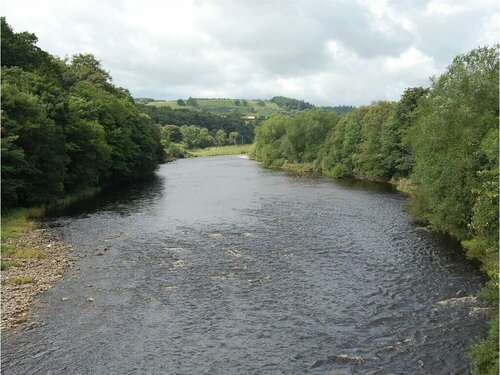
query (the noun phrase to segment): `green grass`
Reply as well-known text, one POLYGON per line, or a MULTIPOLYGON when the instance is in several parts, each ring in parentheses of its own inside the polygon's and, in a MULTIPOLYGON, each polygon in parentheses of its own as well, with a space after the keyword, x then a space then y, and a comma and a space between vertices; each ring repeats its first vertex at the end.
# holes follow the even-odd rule
POLYGON ((188 108, 188 109, 201 111, 203 109, 216 114, 225 115, 232 113, 238 113, 242 115, 255 115, 268 117, 274 114, 282 112, 280 108, 276 103, 265 101, 265 106, 258 106, 256 100, 247 100, 247 106, 241 105, 237 106, 234 102, 235 99, 197 99, 198 106, 192 106, 188 105, 184 106, 180 106, 177 104, 177 100, 159 100, 146 104, 149 105, 159 107, 167 106, 173 109, 177 109, 188 108))
MULTIPOLYGON (((32 209, 25 209, 21 209, 13 210, 1 216, 1 234, 2 242, 10 238, 19 238, 26 230, 35 226, 34 219, 40 217, 42 213, 42 210, 38 208, 32 209)), ((3 248, 2 251, 3 254, 3 248)))
POLYGON ((252 144, 247 144, 243 145, 230 145, 219 147, 212 147, 200 149, 189 150, 189 154, 196 157, 209 156, 229 155, 242 154, 247 154, 252 146, 252 144))
MULTIPOLYGON (((55 209, 69 205, 79 200, 95 195, 100 189, 97 188, 84 190, 64 197, 57 200, 48 205, 36 207, 28 208, 13 209, 2 214, 1 219, 1 257, 5 258, 13 259, 36 259, 42 257, 42 252, 38 249, 24 246, 17 244, 6 244, 9 239, 15 240, 23 236, 26 231, 37 226, 37 222, 45 213, 55 209)), ((4 269, 4 262, 2 262, 2 269, 4 269)))
POLYGON ((2 271, 7 269, 10 267, 20 267, 21 265, 21 263, 14 261, 1 261, 1 267, 0 267, 2 271))
POLYGON ((13 277, 6 280, 5 280, 4 284, 7 285, 23 285, 33 283, 33 279, 32 278, 18 277, 13 277))

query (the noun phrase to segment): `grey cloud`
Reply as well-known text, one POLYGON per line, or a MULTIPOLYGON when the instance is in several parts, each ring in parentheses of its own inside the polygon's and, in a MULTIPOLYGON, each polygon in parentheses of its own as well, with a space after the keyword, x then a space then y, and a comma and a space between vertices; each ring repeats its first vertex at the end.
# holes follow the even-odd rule
POLYGON ((346 104, 358 105, 379 99, 396 100, 404 87, 427 84, 429 75, 441 72, 456 54, 463 53, 480 44, 485 33, 493 34, 497 31, 485 19, 498 11, 493 0, 478 0, 484 3, 476 7, 474 0, 466 1, 433 0, 425 1, 398 0, 266 1, 245 1, 213 0, 189 2, 158 2, 146 0, 140 4, 132 0, 100 2, 96 0, 63 2, 47 0, 42 3, 30 0, 2 3, 1 10, 16 31, 30 30, 38 35, 41 47, 61 57, 79 52, 92 52, 111 73, 116 84, 129 88, 133 95, 160 98, 173 98, 193 96, 213 96, 254 98, 281 95, 295 96, 323 105, 346 104))

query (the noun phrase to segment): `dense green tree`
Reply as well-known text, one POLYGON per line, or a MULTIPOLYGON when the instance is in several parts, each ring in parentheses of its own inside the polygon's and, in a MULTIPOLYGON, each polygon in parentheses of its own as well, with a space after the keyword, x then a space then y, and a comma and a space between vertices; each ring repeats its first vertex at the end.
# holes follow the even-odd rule
POLYGON ((390 121, 385 122, 381 136, 381 152, 384 157, 384 176, 392 176, 396 178, 405 177, 409 177, 413 167, 413 155, 411 149, 411 144, 412 128, 415 124, 418 114, 418 105, 419 101, 429 90, 421 87, 410 88, 405 90, 400 100, 396 105, 393 115, 390 121))
POLYGON ((300 111, 311 108, 315 107, 311 104, 302 100, 299 100, 282 96, 274 96, 270 101, 277 104, 280 107, 286 111, 300 111))
POLYGON ((381 135, 389 122, 390 122, 394 107, 393 103, 381 101, 373 103, 368 107, 361 121, 361 129, 362 139, 356 152, 353 153, 354 169, 354 174, 360 177, 372 179, 384 178, 388 179, 392 176, 386 175, 385 164, 386 155, 382 152, 382 139, 381 135))
POLYGON ((362 141, 362 119, 368 108, 369 107, 362 107, 348 113, 342 117, 338 123, 330 132, 327 136, 322 148, 320 155, 321 164, 321 168, 324 173, 333 177, 349 177, 354 175, 354 164, 353 157, 359 152, 359 148, 362 141))
POLYGON ((189 97, 186 102, 187 105, 194 106, 194 107, 198 106, 197 100, 195 98, 189 97))
POLYGON ((419 105, 419 118, 413 133, 413 150, 415 161, 412 177, 415 187, 414 197, 411 202, 413 213, 421 220, 429 223, 438 230, 448 233, 461 240, 468 238, 470 234, 470 225, 475 199, 473 192, 479 185, 478 173, 488 164, 486 155, 481 148, 482 140, 493 131, 498 131, 498 56, 495 49, 481 48, 455 58, 451 66, 433 83, 428 95, 419 105))
POLYGON ((226 143, 227 138, 226 133, 223 129, 219 129, 216 133, 214 138, 215 140, 215 144, 220 147, 220 146, 224 146, 226 143))
POLYGON ((28 33, 14 33, 2 17, 2 91, 2 209, 7 209, 21 205, 26 206, 48 203, 66 194, 141 176, 153 171, 163 155, 158 128, 152 125, 148 117, 140 113, 128 91, 112 85, 110 76, 92 55, 75 55, 69 63, 59 60, 35 46, 36 36, 28 33))
POLYGON ((237 131, 241 135, 243 143, 251 143, 253 140, 255 122, 242 120, 240 114, 233 114, 221 116, 216 114, 184 108, 182 109, 173 109, 167 106, 159 107, 148 105, 137 104, 140 111, 147 114, 151 119, 153 123, 162 125, 171 124, 179 126, 184 125, 194 125, 206 128, 213 134, 219 129, 223 129, 227 133, 237 131))
POLYGON ((284 137, 286 134, 287 124, 291 121, 290 117, 281 115, 275 115, 256 128, 255 143, 255 157, 266 166, 281 166, 284 162, 284 155, 281 149, 281 145, 284 137))
POLYGON ((182 132, 180 131, 180 127, 175 125, 166 125, 161 127, 162 140, 163 139, 167 139, 172 142, 176 143, 180 143, 182 140, 182 132))
POLYGON ((199 127, 194 125, 184 125, 179 128, 182 134, 182 141, 188 149, 197 148, 203 148, 211 146, 214 144, 214 137, 209 133, 208 129, 199 127))
POLYGON ((228 136, 228 141, 234 144, 235 145, 237 144, 237 140, 239 136, 239 133, 237 132, 230 132, 228 136))
POLYGON ((16 66, 30 71, 41 67, 45 62, 49 60, 49 55, 36 46, 38 40, 35 34, 25 32, 15 33, 6 21, 5 17, 0 17, 1 29, 1 53, 2 67, 11 67, 16 66))
POLYGON ((178 105, 181 106, 186 106, 186 102, 182 99, 178 99, 177 102, 178 105))

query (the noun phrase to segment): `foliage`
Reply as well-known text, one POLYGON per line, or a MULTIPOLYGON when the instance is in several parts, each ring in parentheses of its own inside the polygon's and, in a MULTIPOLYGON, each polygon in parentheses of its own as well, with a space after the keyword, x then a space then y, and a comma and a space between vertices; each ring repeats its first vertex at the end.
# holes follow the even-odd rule
POLYGON ((252 145, 250 144, 246 144, 242 145, 228 145, 220 147, 210 147, 201 149, 189 150, 189 155, 194 157, 213 156, 228 155, 247 154, 249 153, 252 145))
POLYGON ((65 195, 111 183, 139 177, 153 171, 163 155, 160 145, 158 129, 150 124, 150 119, 139 113, 128 91, 112 86, 109 75, 92 55, 75 55, 69 63, 59 60, 45 52, 35 45, 37 38, 31 33, 14 33, 4 18, 1 18, 2 40, 2 82, 1 86, 2 116, 2 209, 6 210, 17 206, 30 206, 50 203, 65 195))
POLYGON ((230 132, 228 136, 228 142, 233 143, 235 145, 237 144, 237 140, 240 134, 237 132, 230 132))
POLYGON ((267 166, 282 166, 285 161, 302 163, 313 162, 318 155, 321 147, 327 134, 338 120, 338 116, 332 112, 327 112, 320 110, 312 110, 300 114, 294 117, 279 115, 275 116, 265 122, 256 129, 255 152, 255 156, 267 166))
MULTIPOLYGON (((228 133, 235 131, 241 135, 244 143, 249 143, 253 141, 254 131, 254 124, 250 122, 246 122, 242 120, 240 115, 236 114, 232 114, 221 116, 215 114, 202 112, 189 109, 184 109, 176 110, 167 106, 159 107, 137 104, 139 110, 149 116, 153 123, 164 125, 168 124, 180 126, 185 125, 194 125, 208 129, 212 133, 216 132, 219 128, 228 133)), ((198 99, 199 104, 202 101, 198 99)))
POLYGON ((198 106, 197 100, 195 98, 189 97, 186 102, 187 105, 194 106, 194 107, 198 106))
POLYGON ((415 127, 412 132, 412 150, 415 161, 412 177, 415 187, 415 194, 412 200, 412 211, 418 219, 429 223, 437 230, 448 233, 460 240, 468 239, 472 234, 470 225, 476 199, 474 191, 480 187, 481 179, 478 173, 498 166, 498 153, 485 150, 489 144, 498 145, 498 138, 485 144, 484 141, 498 131, 498 55, 495 49, 481 48, 455 58, 449 69, 434 82, 427 96, 420 101, 418 112, 419 116, 415 127))
POLYGON ((276 96, 269 100, 274 103, 278 104, 278 106, 287 111, 290 111, 294 110, 298 111, 302 111, 306 109, 312 108, 315 107, 311 104, 302 100, 299 100, 282 96, 276 96))
MULTIPOLYGON (((456 57, 445 73, 433 81, 430 89, 412 88, 406 90, 398 103, 378 102, 349 111, 338 120, 328 118, 325 128, 330 130, 326 133, 316 130, 316 134, 322 134, 324 140, 318 149, 318 140, 308 144, 309 137, 302 127, 309 113, 295 117, 277 116, 266 121, 256 129, 255 156, 267 166, 276 166, 294 170, 317 170, 334 177, 355 177, 375 180, 412 181, 410 209, 416 219, 429 224, 436 230, 447 233, 461 241, 468 257, 480 260, 484 272, 490 277, 482 293, 483 297, 498 305, 499 191, 499 136, 498 132, 499 114, 499 66, 497 48, 480 48, 456 57)), ((498 320, 492 322, 488 337, 476 346, 472 353, 476 374, 498 374, 498 320)), ((314 128, 313 122, 306 127, 314 128)))
POLYGON ((499 316, 497 311, 489 323, 489 328, 487 337, 479 341, 474 347, 470 354, 470 356, 473 361, 473 368, 472 375, 499 375, 499 361, 498 350, 499 340, 498 342, 499 334, 499 316))
POLYGON ((345 114, 355 109, 355 106, 341 105, 339 106, 333 106, 335 107, 330 106, 326 106, 320 107, 323 109, 327 111, 331 111, 335 112, 340 115, 345 114))
POLYGON ((182 135, 182 141, 188 149, 197 148, 202 148, 212 146, 214 143, 214 137, 209 133, 208 129, 199 127, 194 125, 184 125, 180 127, 180 131, 182 135))

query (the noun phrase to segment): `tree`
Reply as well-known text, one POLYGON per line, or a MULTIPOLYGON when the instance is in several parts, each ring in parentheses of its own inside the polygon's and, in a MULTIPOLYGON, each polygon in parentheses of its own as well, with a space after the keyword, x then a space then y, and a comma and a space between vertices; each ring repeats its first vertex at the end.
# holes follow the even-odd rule
POLYGON ((242 99, 241 102, 243 106, 248 106, 248 101, 244 99, 242 99))
POLYGON ((381 152, 384 156, 384 175, 397 178, 405 177, 409 177, 413 167, 413 155, 411 149, 411 136, 412 130, 418 115, 418 104, 421 98, 427 94, 428 90, 421 87, 407 88, 402 95, 400 101, 396 104, 393 115, 390 120, 385 123, 382 130, 381 139, 381 152))
POLYGON ((161 127, 162 140, 163 139, 167 139, 172 142, 176 143, 180 143, 182 140, 182 133, 179 127, 180 126, 172 125, 166 125, 161 127))
POLYGON ((230 132, 228 137, 228 141, 232 143, 234 143, 235 146, 237 143, 237 138, 239 137, 239 133, 237 132, 230 132))
POLYGON ((178 105, 181 106, 186 106, 186 104, 183 99, 178 99, 177 102, 178 105))
POLYGON ((216 132, 215 138, 215 142, 217 146, 224 146, 226 143, 226 133, 224 130, 220 129, 216 132))
POLYGON ((91 54, 74 55, 70 63, 57 59, 35 46, 37 36, 27 33, 14 33, 2 17, 2 68, 1 72, 2 128, 2 209, 50 203, 66 194, 139 177, 152 172, 163 157, 158 128, 152 125, 149 116, 140 114, 128 90, 112 86, 110 75, 91 54))
POLYGON ((457 56, 444 74, 434 81, 428 95, 419 104, 419 117, 415 127, 412 131, 412 149, 415 160, 412 176, 415 186, 414 194, 410 202, 413 214, 422 221, 430 223, 434 228, 450 234, 460 240, 466 239, 471 235, 470 226, 475 199, 473 191, 479 187, 478 173, 491 163, 481 147, 483 140, 493 131, 498 132, 498 52, 493 48, 481 48, 464 55, 457 56))
POLYGON ((198 106, 197 100, 195 98, 189 97, 186 102, 187 105, 194 106, 198 106))
POLYGON ((6 21, 5 17, 0 17, 1 29, 1 63, 2 67, 10 67, 17 66, 30 71, 49 61, 49 54, 36 46, 38 40, 35 34, 29 33, 27 32, 15 33, 6 21))
POLYGON ((241 103, 239 99, 235 99, 237 100, 234 100, 234 104, 237 106, 239 106, 241 103))

